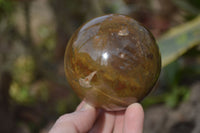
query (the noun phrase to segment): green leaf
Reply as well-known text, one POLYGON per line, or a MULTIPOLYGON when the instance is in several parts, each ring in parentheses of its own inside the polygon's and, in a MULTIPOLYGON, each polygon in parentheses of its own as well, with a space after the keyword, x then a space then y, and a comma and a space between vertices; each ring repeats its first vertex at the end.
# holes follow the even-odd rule
POLYGON ((197 7, 194 6, 198 6, 199 2, 195 1, 187 0, 174 0, 173 3, 174 3, 179 7, 184 10, 194 15, 198 15, 200 11, 197 7), (195 3, 192 5, 192 4, 194 1, 195 3))
POLYGON ((178 104, 179 106, 179 103, 188 99, 190 93, 190 89, 184 86, 176 86, 172 88, 171 92, 166 95, 165 98, 165 102, 168 106, 172 107, 172 108, 177 106, 178 104))
POLYGON ((161 37, 158 41, 159 46, 161 54, 162 60, 162 67, 164 67, 172 62, 182 55, 190 49, 199 44, 200 44, 200 16, 195 19, 189 22, 173 28, 161 37))

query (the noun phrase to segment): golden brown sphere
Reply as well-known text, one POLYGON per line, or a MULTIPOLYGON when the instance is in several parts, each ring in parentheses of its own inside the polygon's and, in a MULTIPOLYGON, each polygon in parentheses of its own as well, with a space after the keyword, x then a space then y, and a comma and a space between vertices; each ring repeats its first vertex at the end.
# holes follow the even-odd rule
POLYGON ((158 47, 152 34, 144 27, 132 18, 123 15, 111 14, 92 19, 80 27, 73 35, 68 43, 65 54, 65 68, 66 76, 71 86, 80 97, 93 106, 103 108, 107 110, 114 111, 125 109, 129 105, 135 102, 140 101, 151 91, 158 79, 161 68, 161 59, 158 47))

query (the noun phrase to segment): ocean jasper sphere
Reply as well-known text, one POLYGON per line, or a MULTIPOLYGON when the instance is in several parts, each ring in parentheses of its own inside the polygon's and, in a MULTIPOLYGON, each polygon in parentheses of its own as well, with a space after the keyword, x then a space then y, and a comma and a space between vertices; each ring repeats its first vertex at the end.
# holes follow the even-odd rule
POLYGON ((64 59, 66 76, 71 86, 81 99, 84 99, 85 101, 93 106, 102 108, 109 111, 113 111, 122 110, 132 103, 141 101, 153 88, 157 81, 161 70, 161 59, 159 49, 153 36, 149 31, 134 19, 123 15, 113 14, 107 15, 95 18, 82 25, 72 36, 67 46, 64 59))

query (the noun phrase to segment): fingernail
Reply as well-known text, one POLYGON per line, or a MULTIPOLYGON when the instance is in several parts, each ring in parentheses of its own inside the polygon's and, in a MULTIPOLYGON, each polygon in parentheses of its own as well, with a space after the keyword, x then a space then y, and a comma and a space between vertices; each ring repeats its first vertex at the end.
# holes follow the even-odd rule
POLYGON ((81 107, 80 111, 84 111, 94 108, 94 107, 86 103, 83 103, 85 104, 81 107))
POLYGON ((78 106, 76 109, 76 111, 79 111, 85 103, 85 101, 82 101, 78 106))

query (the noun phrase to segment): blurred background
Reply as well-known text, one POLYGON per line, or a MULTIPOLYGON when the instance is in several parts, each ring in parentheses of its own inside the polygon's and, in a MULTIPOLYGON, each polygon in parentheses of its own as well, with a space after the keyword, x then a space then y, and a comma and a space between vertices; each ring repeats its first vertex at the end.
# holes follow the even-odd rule
POLYGON ((0 0, 0 133, 47 133, 49 129, 58 117, 65 113, 72 112, 76 107, 80 101, 68 84, 65 77, 63 64, 65 48, 70 37, 75 30, 83 23, 92 18, 105 14, 116 13, 128 15, 134 18, 147 27, 154 35, 159 45, 162 56, 162 71, 157 89, 142 102, 145 112, 145 120, 144 133, 200 133, 200 49, 200 11, 200 0, 0 0))

